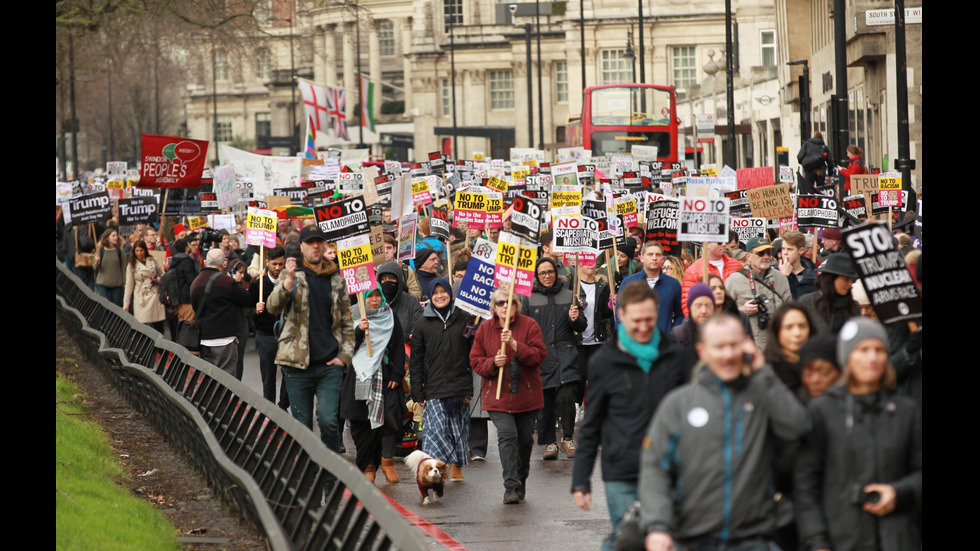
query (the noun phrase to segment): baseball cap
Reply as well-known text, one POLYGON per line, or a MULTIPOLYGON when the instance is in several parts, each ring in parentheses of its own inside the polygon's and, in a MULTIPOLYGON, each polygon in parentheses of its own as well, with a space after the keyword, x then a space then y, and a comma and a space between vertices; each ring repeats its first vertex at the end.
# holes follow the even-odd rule
POLYGON ((747 252, 759 253, 767 249, 772 249, 774 248, 770 241, 763 237, 753 237, 748 240, 746 248, 747 252))
POLYGON ((317 226, 307 226, 303 227, 300 233, 300 242, 307 242, 314 239, 324 240, 324 236, 317 226))

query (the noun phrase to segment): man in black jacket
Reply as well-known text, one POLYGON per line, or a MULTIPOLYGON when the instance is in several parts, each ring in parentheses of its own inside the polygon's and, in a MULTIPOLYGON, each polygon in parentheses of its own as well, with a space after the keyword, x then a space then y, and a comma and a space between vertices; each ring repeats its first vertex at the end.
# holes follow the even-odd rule
POLYGON ((235 272, 234 277, 220 272, 225 263, 225 253, 219 249, 211 249, 208 253, 205 266, 190 286, 192 304, 196 307, 204 300, 200 309, 195 309, 196 318, 200 327, 201 347, 201 358, 237 377, 238 341, 242 321, 241 308, 252 306, 252 300, 247 290, 240 285, 244 275, 244 270, 235 272), (213 284, 210 294, 204 299, 208 282, 214 274, 219 274, 213 284))
POLYGON ((521 312, 535 320, 541 329, 548 354, 541 366, 541 374, 544 397, 544 406, 541 411, 538 426, 538 444, 547 446, 542 457, 546 460, 557 460, 559 447, 554 427, 556 409, 561 417, 563 437, 561 449, 570 459, 575 456, 577 445, 573 438, 575 411, 575 404, 581 401, 583 386, 577 363, 577 332, 582 333, 587 327, 585 316, 580 315, 579 307, 567 285, 564 276, 558 273, 559 267, 549 256, 542 256, 537 262, 532 293, 529 297, 523 297, 521 312))
POLYGON ((591 506, 591 477, 598 448, 602 444, 602 471, 608 508, 613 531, 603 543, 602 549, 613 549, 615 545, 615 532, 627 507, 636 500, 639 475, 641 442, 647 427, 660 401, 669 391, 683 384, 683 364, 680 349, 670 335, 660 332, 657 326, 658 294, 643 282, 634 282, 622 288, 618 298, 618 312, 621 322, 618 329, 590 360, 585 418, 579 432, 579 451, 573 469, 571 489, 577 505, 587 511, 591 506))
MULTIPOLYGON (((276 379, 279 368, 275 361, 275 357, 278 350, 278 340, 274 332, 274 325, 278 318, 266 311, 265 304, 274 287, 285 265, 285 253, 282 247, 268 248, 265 257, 265 272, 261 277, 262 284, 257 280, 253 281, 248 289, 255 307, 255 343, 259 358, 264 397, 271 402, 276 403, 276 379)), ((286 391, 285 376, 281 382, 279 394, 279 407, 285 410, 289 408, 289 399, 286 391)))

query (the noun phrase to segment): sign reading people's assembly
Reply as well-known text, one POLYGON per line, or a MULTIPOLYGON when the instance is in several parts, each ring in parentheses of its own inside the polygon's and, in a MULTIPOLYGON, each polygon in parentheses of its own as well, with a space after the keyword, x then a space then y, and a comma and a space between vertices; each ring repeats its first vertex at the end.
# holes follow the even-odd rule
POLYGON ((120 199, 118 203, 119 225, 133 225, 141 223, 151 224, 157 221, 158 203, 156 195, 148 197, 137 197, 120 199))
POLYGON ((112 200, 109 197, 107 192, 103 191, 97 193, 71 198, 68 203, 68 209, 72 225, 76 226, 105 220, 111 217, 112 200))
POLYGON ((846 248, 857 266, 861 281, 879 320, 885 325, 905 321, 921 319, 922 315, 921 297, 901 253, 894 246, 891 235, 884 223, 879 222, 845 229, 842 233, 846 248))
POLYGON ((362 197, 355 196, 350 198, 314 208, 314 217, 319 228, 327 242, 335 242, 347 237, 370 233, 370 226, 362 197))
POLYGON ((166 188, 195 188, 200 186, 202 174, 209 142, 184 138, 143 134, 141 144, 141 159, 139 187, 166 188))

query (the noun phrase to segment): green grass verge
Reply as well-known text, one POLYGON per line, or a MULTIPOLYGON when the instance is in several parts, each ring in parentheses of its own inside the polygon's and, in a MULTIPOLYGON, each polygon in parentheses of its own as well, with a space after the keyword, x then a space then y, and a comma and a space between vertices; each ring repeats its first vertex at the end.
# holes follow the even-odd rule
POLYGON ((177 542, 177 532, 165 515, 148 503, 133 496, 122 483, 124 474, 100 426, 89 419, 80 398, 81 393, 77 386, 58 375, 56 381, 56 550, 178 550, 182 548, 177 542))

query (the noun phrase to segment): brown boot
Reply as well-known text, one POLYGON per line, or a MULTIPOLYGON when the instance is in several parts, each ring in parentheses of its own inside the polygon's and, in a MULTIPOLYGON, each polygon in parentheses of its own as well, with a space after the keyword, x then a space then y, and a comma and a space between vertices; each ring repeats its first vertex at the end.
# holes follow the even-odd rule
POLYGON ((463 480, 463 474, 460 467, 455 463, 451 465, 451 469, 450 480, 453 481, 459 481, 463 480))
POLYGON ((394 458, 382 458, 382 463, 381 467, 387 483, 392 484, 399 483, 400 479, 394 465, 394 458))
POLYGON ((368 465, 365 469, 364 473, 367 479, 372 483, 374 483, 376 477, 376 473, 377 467, 374 465, 368 465))

